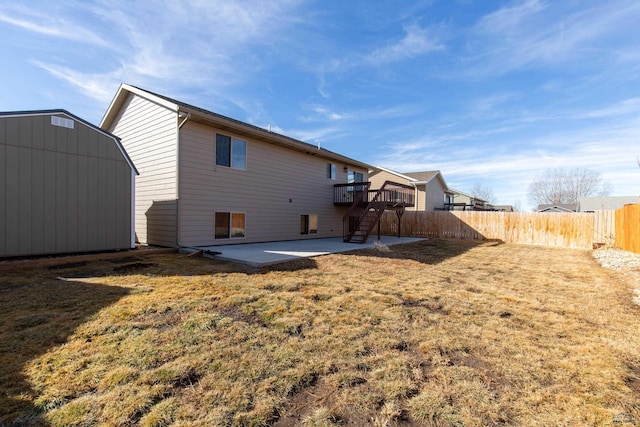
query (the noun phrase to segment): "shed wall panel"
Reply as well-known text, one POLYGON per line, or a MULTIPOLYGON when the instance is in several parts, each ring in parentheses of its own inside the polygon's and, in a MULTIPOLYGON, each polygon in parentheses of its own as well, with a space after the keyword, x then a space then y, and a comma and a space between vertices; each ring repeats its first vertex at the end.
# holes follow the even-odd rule
MULTIPOLYGON (((6 236, 5 232, 6 224, 6 209, 7 205, 6 194, 6 174, 0 172, 0 254, 5 254, 5 242, 6 236)), ((0 170, 5 171, 6 169, 6 147, 4 144, 0 144, 0 170)), ((4 122, 0 120, 0 140, 4 140, 4 133, 5 129, 4 122)))
POLYGON ((45 169, 45 155, 43 150, 39 149, 32 150, 31 173, 32 171, 31 200, 31 253, 38 254, 45 253, 44 235, 45 229, 45 216, 49 214, 45 208, 45 177, 44 173, 45 169))
MULTIPOLYGON (((20 156, 19 171, 19 217, 19 251, 26 254, 31 253, 31 240, 32 238, 31 229, 33 217, 32 217, 31 194, 32 181, 31 176, 31 154, 33 150, 31 148, 21 147, 19 149, 20 156)), ((26 134, 22 128, 23 126, 21 123, 21 134, 24 135, 26 134)))
POLYGON ((89 170, 87 157, 83 156, 78 156, 78 176, 82 178, 78 180, 77 205, 77 219, 78 241, 78 252, 89 251, 88 236, 89 230, 88 226, 89 210, 88 198, 89 176, 90 172, 89 170))
POLYGON ((6 145, 6 161, 5 168, 7 181, 5 186, 6 192, 6 199, 5 212, 6 216, 5 223, 5 230, 6 252, 13 253, 19 254, 20 246, 20 197, 19 178, 20 151, 19 147, 15 145, 6 145))
MULTIPOLYGON (((55 182, 55 213, 56 221, 55 225, 56 253, 64 252, 68 245, 68 237, 67 233, 68 227, 67 204, 68 196, 67 192, 68 188, 68 181, 66 171, 67 166, 66 155, 60 152, 55 152, 56 175, 55 182)), ((62 144, 58 144, 58 148, 62 148, 62 144)))
POLYGON ((78 166, 77 155, 66 154, 67 162, 67 200, 66 213, 68 226, 67 231, 67 246, 66 250, 70 252, 78 252, 78 166))
POLYGON ((45 253, 56 253, 56 172, 55 151, 44 151, 45 160, 44 161, 45 165, 44 172, 45 179, 44 183, 45 191, 45 212, 47 212, 44 223, 45 232, 44 233, 44 239, 45 253))

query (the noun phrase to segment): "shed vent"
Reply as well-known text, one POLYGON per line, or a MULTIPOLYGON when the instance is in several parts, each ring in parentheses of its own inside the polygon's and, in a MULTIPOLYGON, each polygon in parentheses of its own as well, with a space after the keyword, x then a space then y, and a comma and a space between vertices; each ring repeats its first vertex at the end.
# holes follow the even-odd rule
POLYGON ((60 117, 56 116, 51 116, 51 124, 55 126, 63 127, 71 129, 74 129, 74 122, 73 120, 60 117))

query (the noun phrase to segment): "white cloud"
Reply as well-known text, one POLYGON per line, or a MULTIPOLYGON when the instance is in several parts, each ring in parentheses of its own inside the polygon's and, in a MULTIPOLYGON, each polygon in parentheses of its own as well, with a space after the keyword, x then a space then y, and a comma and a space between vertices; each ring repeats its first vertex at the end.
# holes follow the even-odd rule
POLYGON ((404 28, 405 35, 401 40, 375 50, 366 57, 368 61, 375 64, 384 64, 403 60, 422 55, 429 52, 443 50, 445 46, 439 42, 431 30, 419 26, 415 24, 411 24, 404 28))
POLYGON ((92 75, 75 71, 67 67, 48 64, 37 61, 31 61, 36 65, 50 74, 78 88, 85 95, 100 101, 110 99, 113 95, 118 79, 115 75, 107 74, 102 74, 92 75))
POLYGON ((163 4, 117 0, 102 0, 94 3, 77 3, 83 10, 82 14, 75 14, 73 7, 59 7, 51 18, 30 14, 17 7, 15 12, 20 18, 13 18, 0 11, 0 20, 43 35, 91 43, 104 50, 103 56, 99 50, 90 52, 99 60, 82 62, 62 51, 47 51, 31 62, 39 68, 77 88, 80 92, 94 99, 107 102, 120 82, 127 82, 157 90, 166 86, 200 88, 201 93, 224 95, 224 89, 260 71, 260 56, 252 52, 276 43, 286 36, 286 28, 297 23, 292 12, 299 5, 299 0, 285 0, 269 2, 254 2, 198 1, 188 3, 166 0, 163 4), (85 29, 86 21, 91 21, 93 26, 91 32, 85 29))
POLYGON ((473 50, 469 58, 470 62, 468 72, 478 74, 504 74, 511 71, 530 67, 551 66, 569 66, 579 68, 586 66, 581 61, 589 63, 593 61, 610 61, 620 58, 629 58, 629 52, 637 51, 638 37, 635 30, 640 14, 640 3, 632 0, 614 0, 607 2, 580 3, 581 9, 573 8, 573 4, 566 2, 544 2, 537 0, 527 0, 504 7, 482 18, 469 34, 470 44, 473 50), (612 50, 607 42, 612 38, 620 42, 617 50, 612 50), (601 51, 600 55, 593 54, 601 51))
POLYGON ((78 24, 63 18, 36 13, 32 10, 28 10, 20 8, 7 8, 4 12, 0 12, 0 21, 28 31, 46 36, 59 38, 103 47, 107 47, 107 42, 100 36, 78 24), (20 17, 11 16, 12 14, 20 17))

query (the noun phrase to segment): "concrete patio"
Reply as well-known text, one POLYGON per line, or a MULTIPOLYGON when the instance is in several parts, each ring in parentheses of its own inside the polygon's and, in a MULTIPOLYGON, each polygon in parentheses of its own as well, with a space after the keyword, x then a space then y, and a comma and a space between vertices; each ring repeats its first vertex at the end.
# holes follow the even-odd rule
MULTIPOLYGON (((340 238, 328 238, 260 243, 198 247, 206 251, 220 252, 219 256, 215 254, 215 259, 245 264, 260 267, 300 259, 336 253, 372 248, 377 240, 374 236, 365 244, 346 243, 340 238)), ((381 241, 384 245, 390 246, 420 241, 425 239, 417 238, 382 236, 381 241)))

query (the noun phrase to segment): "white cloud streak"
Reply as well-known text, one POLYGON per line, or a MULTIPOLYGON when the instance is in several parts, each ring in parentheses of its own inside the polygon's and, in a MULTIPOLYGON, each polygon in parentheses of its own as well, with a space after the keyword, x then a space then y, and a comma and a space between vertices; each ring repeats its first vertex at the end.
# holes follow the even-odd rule
POLYGON ((540 0, 529 0, 514 3, 483 17, 469 34, 474 51, 470 56, 469 72, 480 74, 485 73, 498 75, 533 66, 567 66, 582 67, 579 61, 584 59, 604 61, 627 55, 628 50, 636 51, 638 38, 636 29, 640 11, 640 3, 632 0, 619 0, 608 2, 595 2, 581 9, 572 9, 572 4, 565 2, 544 2, 540 0), (622 44, 623 48, 619 51, 612 51, 606 42, 611 34, 619 34, 628 30, 629 37, 622 44), (600 51, 602 55, 593 55, 594 51, 600 51))
POLYGON ((444 50, 444 45, 439 42, 431 30, 423 28, 416 24, 411 24, 404 27, 405 36, 400 40, 375 50, 368 55, 366 59, 371 63, 381 65, 408 59, 425 54, 432 51, 444 50))
POLYGON ((84 44, 89 44, 107 48, 108 43, 101 37, 95 33, 69 20, 42 14, 35 13, 34 11, 21 8, 9 8, 0 13, 0 21, 21 29, 27 31, 50 37, 60 38, 77 42, 84 44), (8 13, 8 9, 14 13, 20 17, 12 16, 8 13))

